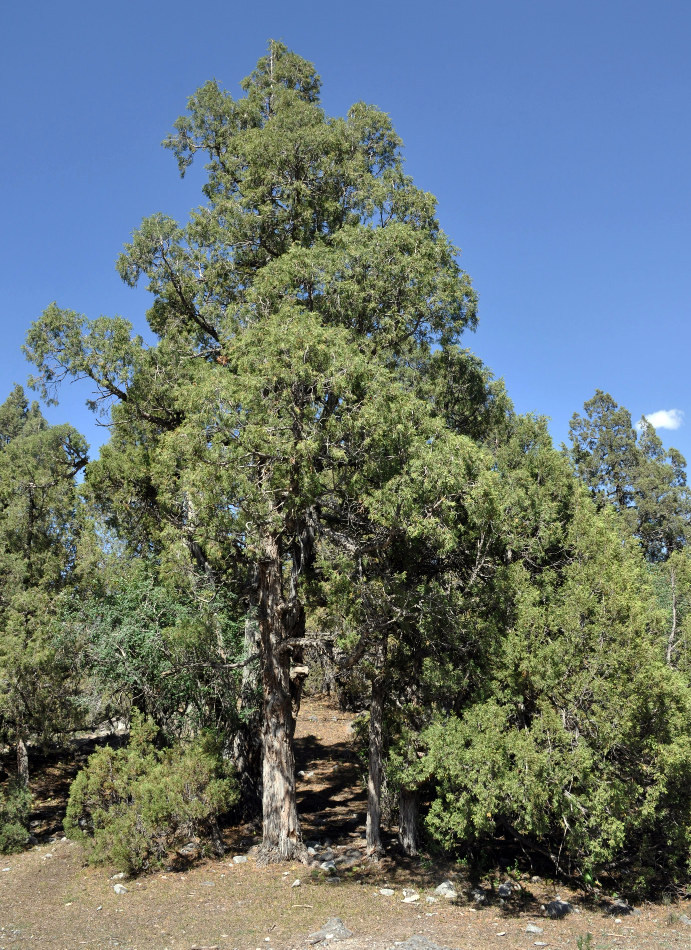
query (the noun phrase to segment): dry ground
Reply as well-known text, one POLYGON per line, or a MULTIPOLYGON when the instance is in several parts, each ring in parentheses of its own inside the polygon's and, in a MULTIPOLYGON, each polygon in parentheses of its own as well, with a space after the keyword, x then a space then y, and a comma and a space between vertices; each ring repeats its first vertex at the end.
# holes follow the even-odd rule
MULTIPOLYGON (((376 864, 364 859, 334 884, 304 865, 258 867, 251 857, 245 864, 233 864, 232 855, 246 853, 256 841, 256 830, 248 826, 228 832, 228 857, 204 862, 180 872, 162 872, 124 883, 128 892, 116 895, 110 869, 84 867, 80 847, 60 838, 59 820, 72 769, 50 760, 43 764, 34 830, 41 843, 21 855, 0 857, 0 949, 33 948, 64 950, 115 948, 122 950, 233 950, 287 950, 308 947, 307 937, 333 916, 341 917, 354 936, 337 944, 339 950, 386 950, 417 933, 442 946, 464 950, 528 950, 536 946, 585 950, 690 950, 691 928, 680 920, 681 913, 691 916, 691 901, 673 905, 644 904, 636 915, 615 920, 601 906, 585 904, 580 896, 560 890, 561 897, 572 901, 578 910, 561 921, 546 920, 539 907, 557 894, 554 886, 523 881, 523 899, 507 909, 495 901, 477 910, 465 896, 454 902, 426 903, 437 884, 450 876, 462 894, 469 886, 456 867, 428 860, 403 861, 392 846, 389 856, 376 864), (402 903, 404 886, 421 894, 418 903, 402 903), (542 928, 542 934, 525 933, 529 922, 542 928), (378 891, 387 885, 395 890, 394 896, 383 896, 378 891)), ((298 782, 305 837, 364 852, 365 799, 350 741, 350 716, 314 699, 303 705, 297 729, 298 769, 306 773, 298 782)))

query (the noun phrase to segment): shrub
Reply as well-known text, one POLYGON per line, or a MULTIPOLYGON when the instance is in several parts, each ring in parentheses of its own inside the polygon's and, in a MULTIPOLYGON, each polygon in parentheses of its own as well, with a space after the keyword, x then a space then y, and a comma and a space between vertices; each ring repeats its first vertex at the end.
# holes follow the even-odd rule
POLYGON ((29 833, 26 827, 31 806, 31 795, 25 787, 15 784, 11 784, 4 790, 0 788, 0 853, 10 853, 22 850, 25 846, 29 838, 29 833))
POLYGON ((218 745, 208 735, 194 743, 160 751, 153 746, 157 730, 151 721, 135 717, 132 724, 129 747, 117 750, 107 747, 91 756, 86 767, 76 778, 71 788, 64 826, 67 835, 84 843, 90 863, 111 863, 127 873, 136 873, 161 865, 168 854, 191 840, 200 841, 202 850, 212 845, 218 850, 222 848, 217 821, 237 800, 236 782, 227 765, 222 761, 218 745))

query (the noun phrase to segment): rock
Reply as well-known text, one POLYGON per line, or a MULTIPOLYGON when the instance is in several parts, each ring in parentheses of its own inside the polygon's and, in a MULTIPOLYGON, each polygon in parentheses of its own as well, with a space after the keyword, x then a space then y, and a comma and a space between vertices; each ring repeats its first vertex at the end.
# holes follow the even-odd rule
POLYGON ((547 916, 553 919, 562 919, 568 914, 573 911, 573 906, 569 903, 561 900, 558 898, 543 906, 543 910, 547 916))
POLYGON ((122 880, 126 878, 128 873, 124 872, 119 872, 112 876, 111 875, 111 880, 122 880))
POLYGON ((525 932, 531 934, 539 934, 543 933, 543 929, 536 925, 532 924, 528 924, 525 932))
POLYGON ((678 919, 680 923, 684 924, 686 926, 691 927, 691 917, 685 914, 680 914, 678 919))
POLYGON ((434 894, 444 897, 451 900, 457 898, 458 894, 454 885, 450 880, 445 880, 440 885, 435 888, 434 894))
POLYGON ((178 854, 186 857, 198 854, 199 850, 198 844, 194 842, 189 842, 189 843, 180 848, 177 852, 178 854))
POLYGON ((309 935, 307 939, 307 943, 312 945, 325 941, 336 941, 348 939, 354 934, 346 927, 341 919, 337 917, 333 917, 328 919, 325 925, 318 931, 309 935))
POLYGON ((419 901, 419 895, 414 889, 403 888, 403 902, 408 903, 413 903, 419 901))
POLYGON ((513 887, 512 883, 507 881, 499 885, 497 893, 499 897, 503 899, 507 899, 511 897, 513 893, 513 887))
POLYGON ((322 861, 333 861, 335 856, 333 850, 327 848, 321 853, 321 857, 322 861))
POLYGON ((246 855, 236 855, 232 857, 233 864, 240 864, 247 863, 248 859, 246 855))
POLYGON ((634 908, 623 899, 618 899, 608 908, 607 912, 613 916, 618 916, 620 915, 625 916, 634 913, 634 908))
POLYGON ((334 862, 330 860, 324 860, 319 865, 320 869, 330 874, 335 873, 336 870, 336 866, 334 862))
POLYGON ((533 875, 530 879, 533 884, 538 884, 542 883, 542 878, 538 875, 533 875))
POLYGON ((425 898, 426 903, 431 904, 437 903, 438 902, 438 898, 434 896, 427 895, 425 898))
POLYGON ((127 888, 123 885, 119 883, 114 885, 114 890, 116 894, 123 894, 127 893, 127 888))
POLYGON ((484 905, 487 901, 487 893, 481 888, 474 888, 471 892, 472 898, 475 904, 484 905))
POLYGON ((339 885, 341 882, 341 878, 336 875, 332 875, 326 878, 326 883, 330 885, 339 885))
POLYGON ((390 888, 381 888, 379 891, 380 894, 384 896, 394 896, 395 892, 394 889, 390 888))
POLYGON ((301 887, 301 883, 300 879, 296 879, 291 883, 291 888, 301 887))

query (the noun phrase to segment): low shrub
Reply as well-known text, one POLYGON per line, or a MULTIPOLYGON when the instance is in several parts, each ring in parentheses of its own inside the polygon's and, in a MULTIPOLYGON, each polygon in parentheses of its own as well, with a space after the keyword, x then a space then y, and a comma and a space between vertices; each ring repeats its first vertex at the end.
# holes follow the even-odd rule
POLYGON ((228 765, 222 761, 218 744, 208 735, 195 742, 160 751, 154 745, 157 729, 150 720, 134 716, 128 748, 116 750, 106 747, 91 756, 85 769, 77 776, 71 788, 64 826, 66 835, 84 843, 90 863, 111 863, 123 871, 133 874, 160 866, 171 852, 193 840, 200 843, 201 850, 222 849, 217 820, 238 800, 236 781, 228 765))
POLYGON ((20 851, 25 847, 30 836, 27 827, 32 798, 28 790, 23 786, 13 783, 5 789, 0 789, 0 853, 11 853, 20 851))

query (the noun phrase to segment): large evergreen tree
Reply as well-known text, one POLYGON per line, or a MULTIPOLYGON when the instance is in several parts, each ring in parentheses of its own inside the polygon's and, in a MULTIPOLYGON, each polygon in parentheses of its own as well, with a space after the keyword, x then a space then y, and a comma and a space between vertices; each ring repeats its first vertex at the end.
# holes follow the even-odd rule
POLYGON ((321 538, 369 534, 381 546, 401 529, 400 489, 433 479, 409 532, 441 536, 455 499, 463 494, 473 448, 467 439, 447 433, 428 396, 416 394, 415 378, 436 345, 451 352, 465 328, 475 323, 475 295, 436 219, 434 197, 416 188, 403 171, 399 142, 386 115, 359 102, 342 118, 328 118, 319 104, 319 79, 311 65, 273 41, 236 100, 212 81, 196 92, 167 142, 184 172, 199 151, 207 157, 206 202, 183 227, 161 214, 145 219, 118 263, 123 279, 133 284, 145 277, 155 298, 147 317, 159 343, 147 349, 121 318, 89 320, 53 305, 31 329, 26 349, 39 370, 36 382, 46 393, 66 375, 91 377, 101 398, 113 400, 111 441, 90 473, 90 483, 112 525, 135 547, 148 544, 171 573, 191 564, 243 592, 257 619, 263 696, 263 831, 266 856, 291 857, 302 852, 294 788, 293 729, 302 683, 307 604, 318 572, 321 538), (447 469, 443 479, 433 457, 436 444, 447 469))

